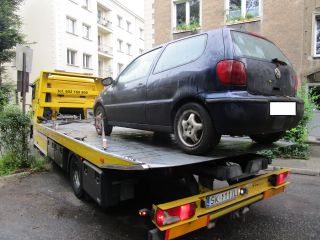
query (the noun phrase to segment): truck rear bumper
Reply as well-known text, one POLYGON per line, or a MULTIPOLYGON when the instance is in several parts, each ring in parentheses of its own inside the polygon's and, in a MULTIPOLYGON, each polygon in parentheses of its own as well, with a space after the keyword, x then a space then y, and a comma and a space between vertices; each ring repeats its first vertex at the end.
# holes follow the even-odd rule
POLYGON ((210 228, 216 219, 250 205, 256 202, 267 199, 283 192, 285 188, 290 182, 285 182, 277 186, 273 186, 270 180, 272 177, 289 171, 288 169, 281 169, 269 173, 258 176, 253 179, 229 186, 225 188, 206 192, 198 195, 159 205, 153 207, 154 216, 158 209, 163 210, 171 209, 180 205, 191 203, 196 203, 197 207, 195 215, 191 219, 165 226, 158 226, 154 218, 153 221, 157 228, 149 232, 149 240, 165 240, 174 239, 196 230, 206 227, 210 228), (236 198, 232 200, 219 205, 207 208, 204 203, 208 197, 212 196, 218 193, 222 193, 235 188, 242 189, 246 189, 246 194, 240 195, 236 198))

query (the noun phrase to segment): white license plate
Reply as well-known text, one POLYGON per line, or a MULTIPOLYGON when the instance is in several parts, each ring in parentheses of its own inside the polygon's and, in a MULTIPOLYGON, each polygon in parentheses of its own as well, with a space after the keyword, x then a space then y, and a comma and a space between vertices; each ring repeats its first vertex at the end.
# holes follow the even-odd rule
POLYGON ((218 193, 207 197, 206 200, 206 208, 210 208, 227 202, 232 200, 239 196, 239 188, 235 188, 224 192, 218 193))
POLYGON ((270 102, 270 115, 275 116, 295 116, 296 114, 296 102, 270 102))

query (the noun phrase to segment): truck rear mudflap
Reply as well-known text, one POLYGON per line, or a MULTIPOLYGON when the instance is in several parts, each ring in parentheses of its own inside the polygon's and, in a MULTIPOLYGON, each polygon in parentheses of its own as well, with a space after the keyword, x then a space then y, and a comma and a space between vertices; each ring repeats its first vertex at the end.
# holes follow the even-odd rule
POLYGON ((165 240, 174 239, 201 228, 205 227, 212 228, 215 224, 215 220, 220 217, 238 210, 245 210, 247 206, 259 201, 264 200, 283 192, 288 183, 285 178, 289 175, 289 169, 280 169, 275 171, 258 176, 246 181, 231 185, 227 187, 211 191, 207 191, 198 195, 158 205, 154 205, 151 214, 152 220, 157 228, 149 231, 148 240, 165 240))

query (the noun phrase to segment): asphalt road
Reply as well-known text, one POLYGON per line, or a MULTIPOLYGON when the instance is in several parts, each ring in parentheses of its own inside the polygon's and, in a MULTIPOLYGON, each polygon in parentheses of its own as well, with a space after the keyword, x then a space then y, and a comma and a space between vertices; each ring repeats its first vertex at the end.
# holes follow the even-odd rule
MULTIPOLYGON (((83 202, 74 197, 66 176, 58 170, 49 173, 35 174, 25 177, 6 180, 0 179, 0 239, 6 240, 67 239, 88 240, 92 239, 107 240, 146 240, 146 232, 151 226, 146 220, 137 217, 137 210, 142 207, 141 202, 135 201, 128 202, 121 206, 107 211, 102 211, 92 201, 88 200, 83 202)), ((227 217, 218 220, 216 228, 210 230, 202 229, 179 239, 196 240, 253 239, 320 239, 320 177, 315 177, 296 175, 292 175, 290 179, 292 183, 285 193, 263 202, 258 203, 252 207, 245 222, 227 217)))

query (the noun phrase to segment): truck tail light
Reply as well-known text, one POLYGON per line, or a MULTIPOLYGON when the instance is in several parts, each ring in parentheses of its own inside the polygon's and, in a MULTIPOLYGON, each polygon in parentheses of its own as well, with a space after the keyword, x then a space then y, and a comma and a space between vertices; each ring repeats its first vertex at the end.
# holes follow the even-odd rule
POLYGON ((278 186, 283 184, 284 182, 285 184, 286 179, 289 175, 289 174, 288 170, 287 172, 285 172, 275 175, 271 176, 270 181, 273 186, 278 186))
POLYGON ((159 209, 156 211, 155 220, 158 226, 163 226, 186 220, 191 218, 195 215, 195 211, 197 206, 196 203, 190 203, 184 205, 173 208, 167 210, 163 210, 159 209))
POLYGON ((218 63, 216 69, 217 75, 221 84, 225 85, 229 85, 244 86, 247 84, 247 78, 246 69, 244 63, 239 61, 233 60, 223 60, 218 63))

